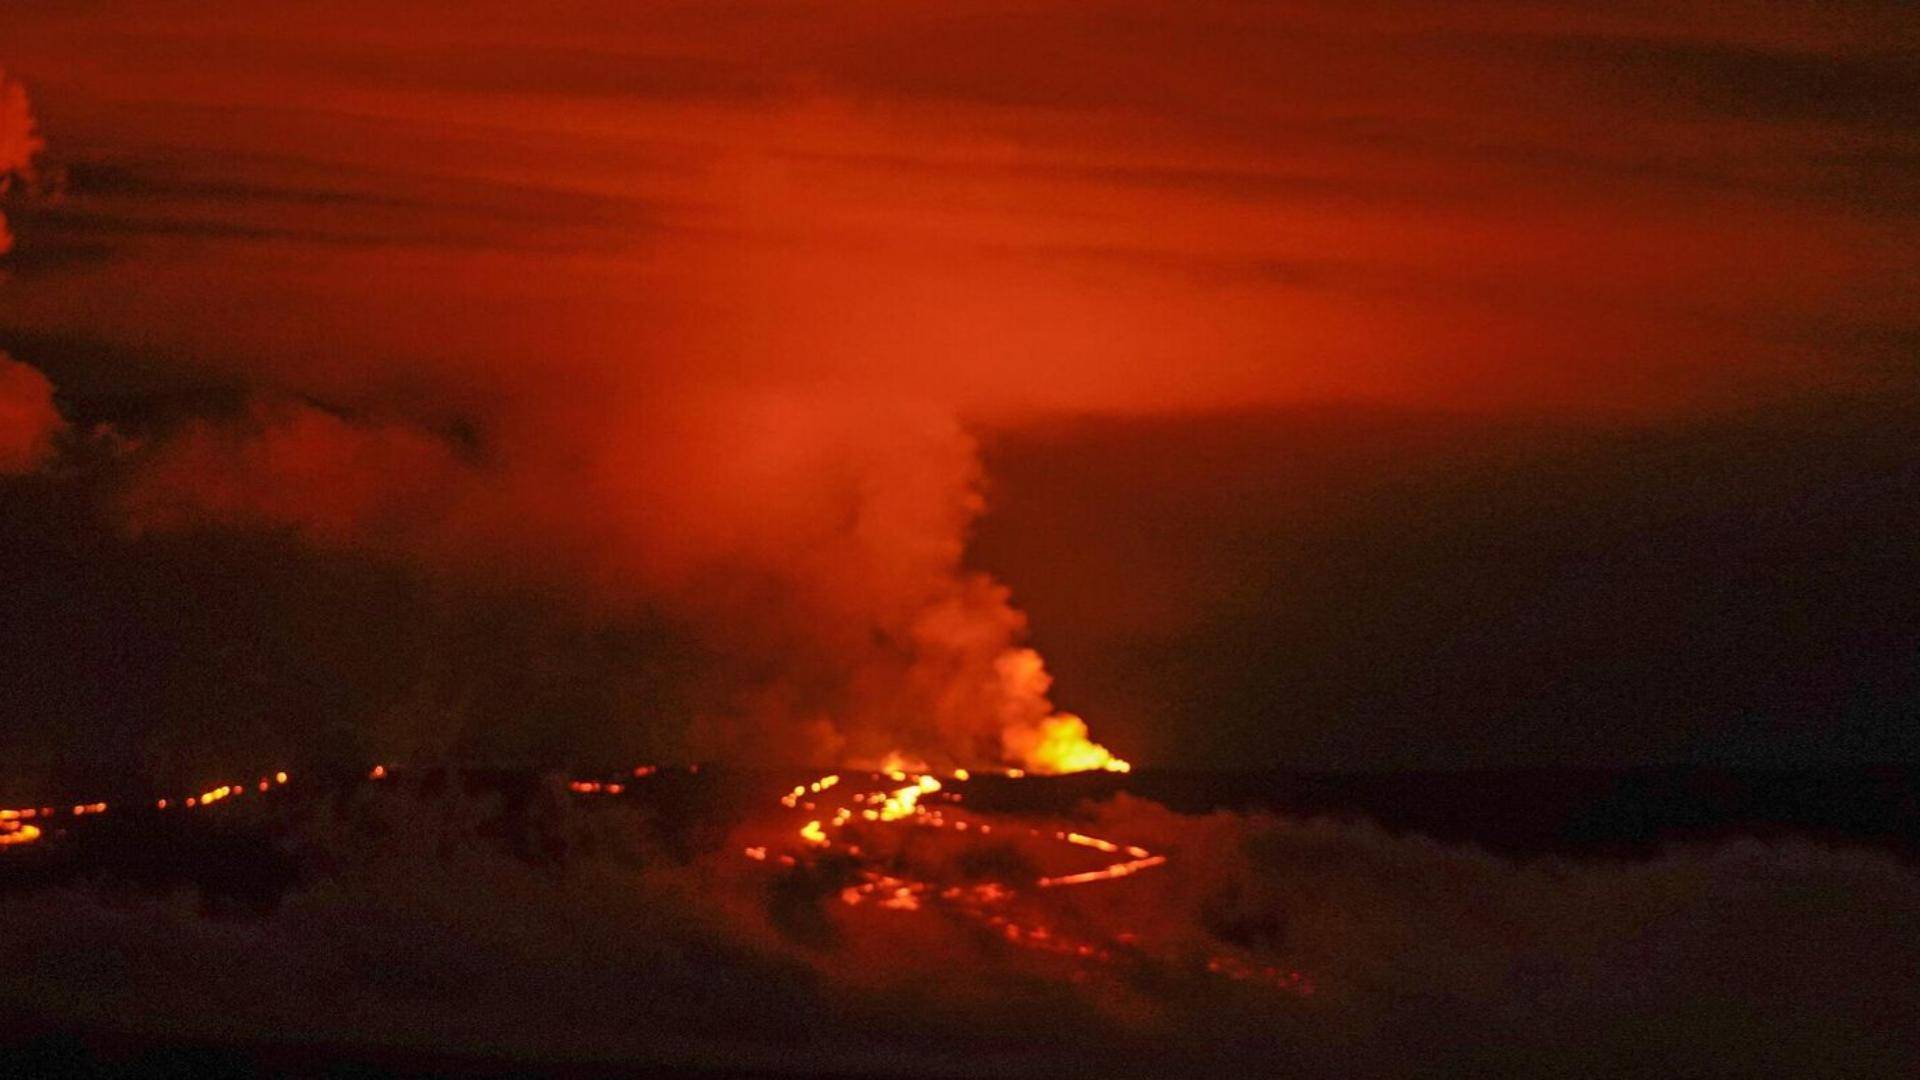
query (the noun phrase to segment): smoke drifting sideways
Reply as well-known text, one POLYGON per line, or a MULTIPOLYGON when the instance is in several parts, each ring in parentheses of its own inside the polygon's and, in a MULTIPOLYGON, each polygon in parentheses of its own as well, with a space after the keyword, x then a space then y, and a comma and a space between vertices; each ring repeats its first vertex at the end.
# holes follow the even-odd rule
MULTIPOLYGON (((1667 412, 1861 379, 1900 342, 1909 305, 1880 268, 1906 266, 1884 211, 1906 187, 1880 20, 1584 14, 1553 20, 1526 7, 1401 19, 1199 7, 1162 21, 1051 3, 1009 22, 996 4, 961 14, 879 6, 816 19, 782 5, 694 6, 638 21, 621 5, 592 0, 551 10, 498 3, 351 19, 238 4, 201 28, 142 4, 6 13, 7 59, 31 84, 71 183, 61 213, 19 219, 19 278, 0 319, 13 354, 50 374, 77 427, 94 430, 87 394, 160 397, 195 421, 124 433, 140 447, 113 466, 118 522, 149 546, 184 537, 290 536, 341 561, 369 553, 480 589, 521 586, 578 609, 658 608, 719 656, 692 725, 698 755, 850 761, 897 751, 941 764, 1104 758, 1062 712, 1011 597, 969 568, 967 536, 987 491, 970 437, 1090 412, 1123 419, 1349 400, 1437 408, 1667 412), (204 411, 193 394, 211 386, 248 404, 204 411)), ((1099 710, 1121 750, 1149 745, 1145 697, 1099 710)), ((608 709, 607 725, 658 722, 608 709)), ((1114 597, 1144 590, 1115 574, 1114 597)))
MULTIPOLYGON (((894 758, 939 767, 1005 764, 1043 773, 1126 766, 1089 738, 1084 721, 1053 709, 1043 661, 1022 643, 1027 623, 1003 585, 963 566, 969 528, 984 508, 978 449, 951 411, 896 395, 873 397, 841 390, 703 381, 672 387, 615 387, 605 399, 546 384, 490 402, 475 425, 438 427, 389 409, 334 410, 301 397, 261 392, 235 415, 190 418, 153 438, 124 442, 108 517, 130 537, 221 529, 291 534, 318 550, 374 552, 482 589, 503 584, 567 596, 568 603, 610 618, 643 603, 667 609, 740 675, 734 704, 701 718, 690 740, 697 754, 755 761, 821 764, 894 758)), ((30 366, 0 359, 0 470, 28 472, 46 463, 63 422, 47 379, 30 366)), ((0 174, 27 175, 41 145, 19 85, 7 82, 0 110, 0 174)))
POLYGON ((949 414, 905 403, 851 406, 828 396, 738 392, 688 397, 626 411, 614 431, 575 428, 576 443, 555 448, 533 431, 473 447, 401 420, 345 415, 295 401, 259 402, 235 420, 195 420, 139 453, 116 505, 121 524, 136 533, 214 528, 289 529, 314 546, 386 552, 471 581, 505 581, 587 597, 608 610, 644 598, 667 605, 720 655, 750 673, 739 711, 704 718, 693 742, 701 753, 735 760, 819 764, 903 757, 940 767, 1005 763, 1042 773, 1125 766, 1088 739, 1084 722, 1051 708, 1048 677, 1037 653, 1020 645, 1027 623, 1003 585, 963 567, 968 528, 983 508, 977 447, 949 414))
MULTIPOLYGON (((962 569, 969 527, 983 509, 978 449, 950 413, 929 405, 751 384, 629 387, 580 414, 584 397, 548 386, 494 400, 477 434, 433 429, 416 418, 339 410, 268 392, 237 417, 192 419, 132 454, 112 515, 131 534, 216 528, 289 531, 318 548, 384 553, 453 577, 551 590, 604 614, 643 601, 662 603, 749 674, 738 707, 704 719, 692 743, 710 756, 814 764, 899 759, 943 767, 1009 764, 1040 773, 1126 767, 1087 736, 1087 723, 1052 708, 1040 653, 1020 647, 1026 621, 996 580, 962 569)), ((45 462, 63 422, 39 371, 0 357, 0 471, 27 472, 45 462)), ((0 177, 29 177, 41 142, 20 85, 0 82, 0 177)))

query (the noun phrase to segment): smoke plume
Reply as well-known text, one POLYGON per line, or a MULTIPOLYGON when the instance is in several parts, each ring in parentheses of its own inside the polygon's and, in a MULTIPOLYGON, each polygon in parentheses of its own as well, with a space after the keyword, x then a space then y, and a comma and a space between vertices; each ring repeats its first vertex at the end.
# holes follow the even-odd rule
MULTIPOLYGON (((397 21, 367 0, 346 0, 359 18, 220 0, 193 20, 110 0, 79 10, 15 4, 0 13, 10 71, 30 81, 68 170, 65 205, 34 222, 34 255, 0 315, 15 356, 36 363, 79 399, 158 392, 116 507, 138 534, 289 534, 322 551, 371 553, 487 588, 529 588, 600 619, 659 611, 684 624, 717 657, 692 728, 707 752, 754 757, 1106 764, 1075 719, 1056 711, 1040 642, 1071 677, 1057 688, 1061 706, 1087 701, 1071 635, 1031 641, 1024 606, 969 559, 971 534, 990 492, 973 437, 1089 413, 1123 419, 1344 401, 1498 414, 1682 414, 1761 396, 1860 385, 1910 359, 1906 74, 1886 60, 1879 18, 1864 12, 1821 19, 1755 18, 1745 4, 1709 16, 1595 12, 1555 18, 1501 6, 1470 14, 1423 12, 1420 33, 1380 33, 1397 20, 1204 7, 1164 19, 1116 18, 1087 4, 1045 3, 1016 20, 992 4, 962 14, 897 6, 808 19, 778 3, 625 18, 621 6, 591 1, 425 9, 397 21)), ((1164 591, 1199 610, 1246 603, 1245 574, 1179 578, 1164 591)), ((1132 488, 1214 487, 1218 463, 1147 469, 1132 488)), ((17 91, 8 91, 6 161, 24 161, 34 140, 17 91)), ((1138 573, 1088 574, 1119 599, 1153 594, 1138 573)), ((1157 701, 1103 702, 1097 722, 1160 714, 1157 701)), ((1075 529, 1067 560, 1116 546, 1075 529)), ((607 725, 663 723, 607 710, 607 725)), ((1292 528, 1244 545, 1251 559, 1292 528)))
POLYGON ((900 757, 944 766, 1006 763, 1043 772, 1118 766, 1076 717, 1054 712, 1043 662, 1023 641, 1028 626, 1006 587, 963 565, 969 530, 985 506, 977 447, 949 412, 903 401, 856 405, 826 397, 734 389, 637 409, 614 428, 582 426, 559 446, 546 433, 515 431, 514 417, 492 418, 476 445, 395 416, 356 415, 294 400, 258 401, 236 419, 196 419, 140 451, 117 504, 124 522, 136 532, 226 528, 285 530, 318 547, 386 552, 464 579, 561 590, 611 614, 640 603, 662 604, 695 630, 740 675, 733 705, 704 718, 690 740, 699 752, 744 760, 829 762, 900 757))
MULTIPOLYGON (((31 180, 33 159, 42 148, 43 144, 36 130, 24 87, 8 77, 4 68, 0 68, 0 201, 6 197, 16 182, 31 180)), ((4 214, 0 212, 0 255, 11 249, 13 242, 4 214)))

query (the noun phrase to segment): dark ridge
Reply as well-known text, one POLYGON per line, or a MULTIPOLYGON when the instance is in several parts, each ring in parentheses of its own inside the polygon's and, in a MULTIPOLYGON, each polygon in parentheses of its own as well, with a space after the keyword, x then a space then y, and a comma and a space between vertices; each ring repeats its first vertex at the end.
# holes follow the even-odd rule
POLYGON ((1189 815, 1225 810, 1372 821, 1391 833, 1421 835, 1446 843, 1472 844, 1509 857, 1647 858, 1669 845, 1751 837, 1771 841, 1792 837, 1882 849, 1908 859, 1920 859, 1920 766, 1891 764, 1814 770, 1771 770, 1678 766, 1623 768, 1552 768, 1371 773, 1221 772, 1149 769, 1122 776, 1090 774, 1051 779, 1045 785, 985 778, 973 782, 968 803, 978 810, 1042 811, 1072 799, 1101 798, 1121 790, 1189 815))
MULTIPOLYGON (((0 1038, 0 1057, 7 1075, 47 1080, 70 1078, 129 1080, 164 1077, 203 1080, 264 1076, 302 1080, 306 1078, 457 1078, 554 1077, 572 1080, 664 1080, 681 1077, 697 1080, 883 1080, 887 1073, 827 1073, 688 1066, 675 1067, 633 1062, 556 1062, 368 1046, 261 1042, 249 1044, 192 1041, 154 1036, 55 1029, 15 1030, 0 1038)), ((913 1080, 943 1080, 938 1074, 914 1072, 913 1080)))
MULTIPOLYGON (((1082 803, 1125 793, 1188 815, 1227 811, 1370 822, 1392 834, 1474 846, 1505 857, 1647 859, 1671 845, 1712 843, 1744 837, 1773 842, 1796 838, 1833 845, 1872 848, 1920 863, 1920 765, 1888 765, 1816 770, 1776 771, 1673 766, 1620 769, 1557 768, 1379 773, 1226 772, 1144 769, 1125 775, 1099 773, 1018 779, 982 774, 961 785, 970 809, 1046 816, 1072 814, 1082 803)), ((514 857, 540 865, 566 857, 553 814, 568 779, 556 772, 492 766, 398 770, 377 783, 362 775, 304 775, 287 788, 241 796, 208 811, 155 810, 152 791, 88 792, 116 806, 108 815, 56 818, 42 843, 0 854, 0 894, 78 882, 139 890, 191 887, 213 911, 267 912, 300 880, 298 844, 301 815, 329 800, 338 815, 358 793, 374 788, 427 806, 449 797, 486 800, 478 837, 514 857)), ((642 808, 661 856, 684 861, 713 848, 737 825, 807 775, 796 770, 664 768, 641 779, 611 771, 603 779, 624 781, 622 794, 578 800, 581 811, 620 805, 642 808)))

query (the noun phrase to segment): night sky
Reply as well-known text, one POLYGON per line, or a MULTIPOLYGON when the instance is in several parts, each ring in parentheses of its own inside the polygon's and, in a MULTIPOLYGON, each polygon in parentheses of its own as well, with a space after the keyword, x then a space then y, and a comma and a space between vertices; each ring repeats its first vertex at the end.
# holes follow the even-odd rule
POLYGON ((831 18, 788 4, 467 3, 275 5, 97 1, 0 10, 0 208, 13 243, 0 268, 0 761, 13 782, 42 785, 107 769, 168 775, 268 761, 447 755, 542 763, 705 757, 816 761, 889 750, 979 759, 1051 700, 1136 764, 1359 769, 1472 765, 1914 761, 1920 748, 1920 334, 1920 26, 1906 3, 1534 4, 851 4, 831 18), (1054 684, 1009 689, 997 659, 1026 642, 1045 654, 1054 684))

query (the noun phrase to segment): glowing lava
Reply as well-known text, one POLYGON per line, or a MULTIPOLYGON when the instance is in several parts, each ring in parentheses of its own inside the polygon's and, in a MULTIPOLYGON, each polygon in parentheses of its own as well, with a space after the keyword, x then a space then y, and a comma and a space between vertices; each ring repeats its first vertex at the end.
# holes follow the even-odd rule
POLYGON ((1129 772, 1131 767, 1129 763, 1112 755, 1106 748, 1090 739, 1088 725, 1079 717, 1070 713, 1057 713, 1042 720, 1036 728, 1011 731, 1002 736, 1008 755, 1025 763, 1029 771, 1042 774, 1061 774, 1090 771, 1129 772))
POLYGON ((1047 695, 1052 680, 1038 651, 1030 648, 1009 649, 995 660, 995 669, 1003 693, 1009 702, 1030 703, 1039 711, 1007 719, 1001 726, 1002 755, 1006 761, 1018 763, 1025 771, 1043 774, 1060 774, 1090 771, 1129 772, 1129 763, 1114 756, 1108 749, 1092 740, 1086 722, 1076 714, 1052 711, 1047 695))
MULTIPOLYGON (((0 848, 30 844, 43 838, 47 834, 41 826, 29 823, 36 820, 47 821, 49 828, 60 815, 59 807, 48 806, 0 810, 0 848)), ((198 809, 244 793, 248 790, 246 785, 236 783, 223 785, 185 798, 182 804, 187 808, 198 809)), ((66 816, 77 818, 107 813, 110 808, 106 800, 88 803, 76 803, 67 808, 66 816)), ((289 779, 287 772, 279 771, 257 779, 253 789, 263 793, 278 785, 285 785, 289 779)), ((174 804, 173 800, 158 798, 152 805, 155 810, 166 811, 174 804)))
MULTIPOLYGON (((1000 824, 1001 831, 1118 858, 1088 870, 1037 877, 1029 882, 988 881, 945 884, 915 877, 899 857, 864 850, 862 845, 876 846, 874 828, 938 829, 984 836, 994 833, 995 823, 961 812, 962 794, 953 788, 972 776, 958 769, 945 781, 933 774, 896 768, 852 775, 848 783, 837 773, 795 786, 779 798, 782 807, 809 815, 793 834, 800 844, 775 858, 775 844, 750 844, 741 851, 751 862, 789 867, 829 854, 851 866, 856 880, 837 892, 841 904, 900 912, 937 911, 975 922, 1010 945, 1080 963, 1110 964, 1139 956, 1137 935, 1125 932, 1106 940, 1076 936, 1040 921, 1039 892, 1123 879, 1168 864, 1168 858, 1141 847, 1074 831, 1051 831, 1000 824)), ((1313 993, 1312 982, 1299 972, 1224 954, 1207 957, 1204 970, 1217 977, 1256 982, 1299 996, 1313 993)), ((1051 760, 1099 762, 1088 767, 1124 772, 1127 766, 1085 739, 1085 726, 1069 717, 1055 746, 1064 755, 1051 760)), ((1006 778, 1022 776, 1020 769, 1007 769, 1006 778)), ((1045 758, 1026 757, 1037 766, 1045 758)))
MULTIPOLYGON (((827 856, 851 868, 854 879, 837 893, 841 904, 893 912, 939 912, 973 922, 1007 944, 1077 964, 1134 962, 1142 958, 1138 936, 1129 932, 1103 937, 1082 937, 1049 924, 1040 893, 1119 880, 1168 865, 1168 857, 1141 846, 1072 831, 1049 831, 962 813, 963 794, 954 787, 967 783, 972 774, 958 769, 945 780, 931 773, 894 769, 863 774, 830 774, 792 788, 778 798, 782 809, 806 814, 785 851, 772 842, 744 846, 744 858, 777 871, 827 856), (997 832, 1102 856, 1112 861, 1083 870, 1038 876, 1028 881, 966 881, 947 883, 915 877, 902 858, 863 850, 862 842, 880 848, 881 829, 933 829, 985 837, 997 832)), ((107 802, 0 810, 0 849, 32 845, 58 829, 57 819, 107 813, 107 802)), ((1300 972, 1225 953, 1205 958, 1204 971, 1219 978, 1256 982, 1297 996, 1314 993, 1313 982, 1300 972)), ((1054 717, 1065 722, 1041 744, 1054 749, 1023 757, 1039 770, 1044 762, 1097 762, 1087 767, 1124 772, 1127 765, 1085 739, 1085 727, 1074 717, 1054 717)), ((252 784, 224 784, 177 801, 161 798, 149 805, 161 813, 173 806, 200 809, 255 791, 264 792, 289 781, 286 772, 277 772, 252 784)), ((577 796, 620 797, 630 790, 628 782, 575 779, 565 787, 577 796)), ((393 775, 387 766, 374 766, 367 779, 382 781, 393 775)), ((641 779, 656 774, 656 766, 639 766, 629 776, 641 779)), ((1023 774, 1011 767, 1002 774, 1010 780, 1023 774)))

